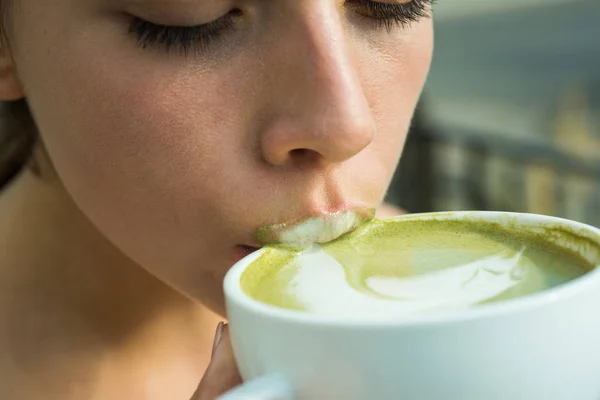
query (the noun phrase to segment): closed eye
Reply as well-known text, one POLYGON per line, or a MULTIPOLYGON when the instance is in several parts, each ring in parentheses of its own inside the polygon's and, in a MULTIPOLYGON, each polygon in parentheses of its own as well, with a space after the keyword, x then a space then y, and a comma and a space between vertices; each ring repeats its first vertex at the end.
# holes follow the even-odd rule
MULTIPOLYGON (((138 46, 144 49, 151 48, 158 48, 168 52, 176 51, 186 56, 191 53, 200 54, 206 51, 210 45, 220 39, 226 33, 234 28, 236 19, 242 16, 243 12, 239 9, 232 9, 222 16, 208 23, 192 26, 173 26, 157 24, 138 17, 132 17, 128 32, 136 38, 138 46)), ((345 5, 362 17, 374 21, 377 27, 383 27, 389 31, 398 26, 404 26, 430 16, 431 5, 436 0, 414 0, 404 3, 392 3, 369 0, 346 0, 345 5)))
POLYGON ((204 24, 192 26, 172 26, 156 24, 145 20, 138 17, 134 17, 129 28, 129 33, 136 37, 138 45, 142 48, 159 47, 167 52, 176 51, 187 55, 191 52, 198 53, 202 53, 215 41, 234 26, 235 19, 241 16, 242 12, 238 9, 232 9, 226 14, 210 22, 204 24))

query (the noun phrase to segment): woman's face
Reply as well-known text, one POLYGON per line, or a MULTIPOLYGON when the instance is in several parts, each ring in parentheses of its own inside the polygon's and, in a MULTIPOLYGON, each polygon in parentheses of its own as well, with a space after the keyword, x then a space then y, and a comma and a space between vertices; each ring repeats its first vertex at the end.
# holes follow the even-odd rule
POLYGON ((348 0, 14 0, 12 49, 18 75, 50 156, 65 187, 79 208, 119 249, 157 277, 222 313, 221 281, 228 268, 245 253, 243 246, 253 246, 253 233, 261 226, 354 207, 375 206, 382 201, 402 150, 412 115, 428 71, 432 49, 432 21, 418 16, 429 13, 428 0, 391 0, 379 2, 348 0))

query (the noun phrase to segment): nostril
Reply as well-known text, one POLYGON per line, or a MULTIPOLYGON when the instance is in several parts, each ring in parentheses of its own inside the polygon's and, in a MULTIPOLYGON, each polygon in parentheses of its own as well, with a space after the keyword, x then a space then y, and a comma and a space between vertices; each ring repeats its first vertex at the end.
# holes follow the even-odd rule
POLYGON ((289 157, 292 163, 304 163, 311 162, 319 157, 319 154, 315 151, 310 149, 302 148, 294 149, 289 152, 289 157))
POLYGON ((306 154, 310 152, 310 151, 311 150, 302 148, 303 149, 294 149, 290 151, 290 156, 293 158, 301 158, 306 156, 306 154))

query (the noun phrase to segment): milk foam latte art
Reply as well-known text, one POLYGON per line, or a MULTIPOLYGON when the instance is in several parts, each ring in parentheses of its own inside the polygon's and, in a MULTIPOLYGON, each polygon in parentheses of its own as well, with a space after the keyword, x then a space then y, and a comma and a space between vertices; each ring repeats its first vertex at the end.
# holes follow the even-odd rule
POLYGON ((478 223, 473 225, 467 221, 390 221, 374 219, 363 224, 354 232, 328 243, 316 244, 301 250, 272 246, 247 269, 241 281, 243 291, 257 300, 275 306, 322 315, 401 318, 415 314, 466 308, 533 294, 577 278, 594 267, 573 252, 551 244, 537 233, 509 229, 492 224, 478 223))

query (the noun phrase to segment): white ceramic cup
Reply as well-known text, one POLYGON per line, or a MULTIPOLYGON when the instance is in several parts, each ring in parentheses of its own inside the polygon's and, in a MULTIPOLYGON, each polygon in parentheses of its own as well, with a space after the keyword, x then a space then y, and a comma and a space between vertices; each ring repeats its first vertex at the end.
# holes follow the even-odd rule
MULTIPOLYGON (((223 396, 223 400, 248 399, 304 399, 487 400, 600 400, 600 267, 568 283, 533 295, 463 310, 403 320, 358 321, 327 317, 279 308, 258 302, 247 295, 240 289, 240 277, 248 265, 260 255, 260 250, 237 263, 227 274, 224 285, 232 343, 239 368, 246 384, 223 396)), ((600 230, 577 222, 537 215, 490 212, 458 212, 402 216, 398 220, 426 220, 437 219, 489 221, 525 229, 556 232, 548 236, 548 240, 575 250, 595 265, 600 266, 600 230)))

